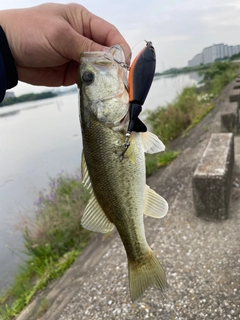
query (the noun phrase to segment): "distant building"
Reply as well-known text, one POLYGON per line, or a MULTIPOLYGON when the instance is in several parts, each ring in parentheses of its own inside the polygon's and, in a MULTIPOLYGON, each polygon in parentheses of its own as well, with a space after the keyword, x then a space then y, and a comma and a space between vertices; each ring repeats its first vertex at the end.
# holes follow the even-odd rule
POLYGON ((218 59, 222 59, 228 57, 230 57, 236 54, 240 53, 240 45, 233 46, 229 46, 222 43, 220 44, 215 44, 212 46, 205 48, 204 48, 202 52, 194 56, 193 59, 188 62, 188 67, 198 66, 198 65, 211 63, 217 60, 218 59))
POLYGON ((5 98, 15 97, 15 95, 13 91, 6 91, 4 99, 5 98))
POLYGON ((203 53, 202 51, 203 59, 203 64, 211 63, 212 61, 212 47, 206 47, 208 48, 204 48, 203 53))
POLYGON ((202 54, 198 54, 190 61, 189 62, 189 66, 195 66, 199 65, 203 63, 203 59, 202 54))

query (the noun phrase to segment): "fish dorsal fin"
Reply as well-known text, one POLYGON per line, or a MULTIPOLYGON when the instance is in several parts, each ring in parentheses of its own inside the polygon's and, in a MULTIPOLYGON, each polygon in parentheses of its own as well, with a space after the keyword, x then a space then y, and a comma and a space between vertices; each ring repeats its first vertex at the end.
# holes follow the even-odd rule
POLYGON ((164 145, 156 135, 148 131, 146 132, 140 132, 145 154, 146 153, 151 153, 149 154, 160 152, 165 150, 165 146, 164 145))
POLYGON ((148 186, 146 184, 145 195, 144 214, 155 218, 160 218, 164 217, 167 214, 168 210, 168 204, 166 200, 158 194, 152 189, 148 186))
POLYGON ((83 213, 83 217, 82 218, 81 223, 84 228, 95 232, 106 233, 112 231, 114 227, 114 224, 109 221, 98 202, 94 194, 93 194, 90 199, 88 204, 85 209, 83 213))
POLYGON ((84 152, 82 152, 81 170, 82 174, 82 183, 91 193, 92 191, 92 187, 90 178, 85 159, 84 152))

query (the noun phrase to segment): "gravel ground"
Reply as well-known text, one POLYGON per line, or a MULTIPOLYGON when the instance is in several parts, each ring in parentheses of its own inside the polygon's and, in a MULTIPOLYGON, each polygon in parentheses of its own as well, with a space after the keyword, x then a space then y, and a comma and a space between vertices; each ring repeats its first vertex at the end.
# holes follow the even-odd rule
POLYGON ((212 132, 219 132, 219 116, 224 103, 224 99, 228 99, 228 94, 232 84, 223 91, 217 102, 217 107, 198 125, 193 129, 189 136, 174 142, 176 148, 181 147, 183 151, 180 155, 169 167, 160 170, 148 179, 148 184, 166 199, 169 203, 169 212, 165 218, 158 220, 149 217, 145 217, 145 226, 148 242, 162 263, 165 270, 169 284, 169 289, 163 293, 151 288, 137 303, 131 303, 128 288, 127 263, 126 255, 118 235, 114 233, 106 238, 97 237, 94 241, 60 280, 49 288, 48 292, 44 292, 51 304, 46 314, 40 318, 35 315, 30 316, 31 305, 17 320, 36 319, 59 320, 136 319, 159 319, 164 320, 179 319, 240 319, 240 234, 239 230, 240 224, 240 137, 235 137, 235 156, 236 162, 234 171, 232 195, 229 219, 219 222, 205 221, 196 217, 193 204, 192 189, 192 175, 205 148, 212 132))

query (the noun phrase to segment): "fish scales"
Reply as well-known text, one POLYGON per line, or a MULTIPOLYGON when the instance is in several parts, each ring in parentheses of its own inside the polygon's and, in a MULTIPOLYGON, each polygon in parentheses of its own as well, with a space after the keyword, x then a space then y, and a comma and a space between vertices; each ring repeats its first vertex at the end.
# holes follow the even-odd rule
POLYGON ((128 123, 128 93, 125 87, 125 71, 114 59, 120 60, 123 55, 120 47, 115 46, 109 50, 108 54, 100 52, 90 53, 85 53, 81 55, 79 75, 80 101, 80 117, 83 141, 83 153, 82 162, 83 182, 92 192, 91 199, 84 212, 81 225, 90 230, 108 233, 115 226, 120 236, 126 251, 128 259, 130 296, 133 301, 137 300, 148 287, 154 286, 162 290, 168 286, 163 269, 148 245, 145 235, 143 219, 143 213, 159 218, 164 216, 168 209, 166 201, 157 194, 146 185, 146 179, 144 151, 155 152, 164 150, 164 146, 157 137, 150 133, 132 133, 130 139, 130 145, 122 162, 120 157, 128 123))
POLYGON ((90 125, 85 126, 83 138, 83 146, 85 158, 89 168, 89 173, 92 183, 93 190, 95 195, 108 218, 116 227, 121 237, 129 258, 136 259, 145 254, 148 250, 143 224, 143 215, 145 184, 140 173, 145 174, 145 163, 143 154, 138 153, 139 159, 134 163, 125 159, 120 163, 119 156, 124 138, 124 134, 120 132, 115 132, 109 128, 105 127, 91 119, 90 125), (97 142, 98 148, 92 148, 90 147, 97 142), (115 140, 115 144, 108 143, 115 140))

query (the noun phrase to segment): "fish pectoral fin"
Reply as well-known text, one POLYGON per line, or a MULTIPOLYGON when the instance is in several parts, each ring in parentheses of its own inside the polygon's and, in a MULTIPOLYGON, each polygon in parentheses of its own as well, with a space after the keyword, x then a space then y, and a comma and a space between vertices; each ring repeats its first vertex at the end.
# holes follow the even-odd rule
POLYGON ((94 195, 92 195, 88 204, 85 209, 83 213, 83 217, 82 218, 81 223, 84 228, 95 232, 106 233, 112 231, 114 227, 114 224, 109 221, 105 214, 94 195))
POLYGON ((167 214, 168 210, 168 204, 166 200, 158 194, 152 189, 147 185, 146 184, 145 195, 144 214, 155 218, 161 218, 163 217, 167 214))
POLYGON ((84 152, 82 152, 81 168, 82 176, 82 183, 91 193, 92 191, 92 187, 90 178, 86 162, 84 154, 84 152))
POLYGON ((145 153, 153 154, 154 153, 160 152, 165 150, 165 146, 159 138, 154 134, 148 131, 146 132, 140 132, 144 150, 145 153))

